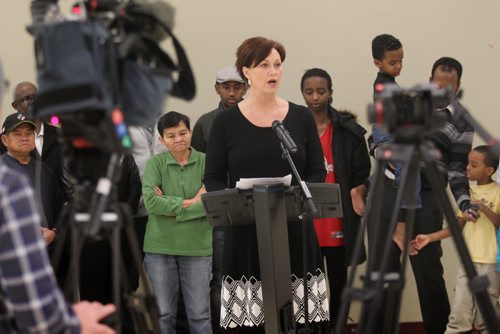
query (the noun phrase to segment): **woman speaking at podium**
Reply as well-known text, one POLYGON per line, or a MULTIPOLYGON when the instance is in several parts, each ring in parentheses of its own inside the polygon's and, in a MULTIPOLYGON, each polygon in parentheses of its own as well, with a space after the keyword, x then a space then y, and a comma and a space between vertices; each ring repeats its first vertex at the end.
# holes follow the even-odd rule
MULTIPOLYGON (((281 177, 293 173, 287 160, 282 159, 282 151, 279 139, 272 129, 272 124, 274 120, 282 121, 297 147, 297 152, 291 156, 302 179, 308 182, 324 182, 326 174, 322 149, 313 117, 305 107, 296 105, 277 96, 283 72, 282 64, 286 55, 284 46, 278 42, 262 37, 253 37, 244 41, 237 50, 236 66, 242 78, 246 80, 249 86, 248 96, 235 106, 220 112, 213 124, 207 147, 204 183, 207 191, 212 191, 235 187, 236 183, 240 178, 281 177)), ((254 224, 227 227, 225 233, 221 316, 220 326, 231 333, 264 332, 264 314, 262 296, 262 284, 260 275, 256 228, 254 224)), ((309 321, 314 327, 329 319, 328 303, 326 291, 326 282, 318 242, 312 222, 307 226, 308 268, 307 273, 309 289, 309 321)), ((292 276, 290 282, 294 297, 294 316, 297 323, 304 323, 304 312, 300 302, 303 289, 302 248, 302 228, 300 220, 288 221, 290 255, 292 276)), ((298 181, 293 179, 292 185, 298 181)))

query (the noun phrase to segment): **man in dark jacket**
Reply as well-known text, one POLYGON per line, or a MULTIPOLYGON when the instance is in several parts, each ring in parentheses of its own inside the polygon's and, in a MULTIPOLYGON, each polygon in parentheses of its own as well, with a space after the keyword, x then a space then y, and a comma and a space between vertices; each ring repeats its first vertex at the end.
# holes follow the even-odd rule
MULTIPOLYGON (((65 190, 63 179, 63 158, 62 145, 59 141, 59 129, 47 123, 35 119, 33 120, 37 126, 36 130, 35 143, 36 149, 32 151, 31 156, 34 158, 41 158, 41 161, 47 166, 54 176, 60 188, 65 190)), ((14 91, 14 99, 11 105, 19 113, 29 116, 28 112, 38 92, 37 88, 33 83, 25 81, 17 84, 14 91)), ((0 147, 0 154, 7 152, 3 143, 0 147)))
POLYGON ((43 220, 42 233, 47 245, 50 245, 55 238, 57 230, 60 227, 56 225, 64 201, 63 193, 47 166, 42 163, 40 165, 40 178, 37 177, 38 161, 30 155, 35 146, 35 134, 36 124, 21 113, 16 113, 8 116, 4 122, 2 128, 1 136, 2 142, 7 149, 7 153, 0 157, 0 161, 15 170, 26 176, 30 182, 32 187, 37 189, 37 183, 40 182, 40 190, 39 197, 43 214, 43 220))

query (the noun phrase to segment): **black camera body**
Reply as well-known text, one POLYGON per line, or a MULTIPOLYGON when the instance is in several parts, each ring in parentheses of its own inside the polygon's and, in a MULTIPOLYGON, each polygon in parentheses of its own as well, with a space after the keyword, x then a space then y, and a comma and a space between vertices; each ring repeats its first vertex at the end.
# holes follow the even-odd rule
POLYGON ((64 139, 72 144, 85 142, 83 146, 96 148, 108 152, 125 152, 132 148, 132 140, 128 133, 128 126, 151 126, 163 112, 165 99, 170 95, 191 101, 195 94, 195 83, 190 64, 182 46, 170 29, 172 17, 160 15, 167 4, 162 1, 120 1, 116 0, 84 1, 73 16, 64 17, 58 10, 57 0, 33 0, 31 5, 33 24, 29 28, 35 39, 35 54, 37 69, 38 94, 32 105, 32 115, 45 121, 55 120, 61 127, 64 139), (161 48, 159 38, 171 38, 175 50, 177 63, 161 48))
POLYGON ((395 141, 413 141, 419 138, 424 134, 443 125, 446 120, 446 113, 436 109, 447 107, 451 99, 451 91, 446 88, 440 88, 432 83, 418 85, 411 89, 402 89, 396 84, 387 84, 376 87, 375 102, 368 107, 368 118, 369 122, 377 125, 393 136, 395 141))

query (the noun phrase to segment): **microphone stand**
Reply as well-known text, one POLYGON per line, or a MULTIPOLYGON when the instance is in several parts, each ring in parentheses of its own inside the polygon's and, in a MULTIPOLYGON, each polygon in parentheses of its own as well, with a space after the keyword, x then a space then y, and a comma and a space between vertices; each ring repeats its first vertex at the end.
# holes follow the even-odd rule
POLYGON ((281 140, 282 158, 287 159, 294 175, 298 182, 301 193, 305 199, 308 210, 304 210, 301 215, 302 227, 302 250, 303 272, 303 288, 304 302, 303 306, 304 312, 304 333, 310 333, 308 307, 308 290, 309 292, 307 277, 308 266, 307 265, 307 225, 310 220, 312 223, 312 218, 318 214, 318 212, 314 203, 309 189, 305 181, 301 180, 300 176, 292 159, 289 151, 281 140))

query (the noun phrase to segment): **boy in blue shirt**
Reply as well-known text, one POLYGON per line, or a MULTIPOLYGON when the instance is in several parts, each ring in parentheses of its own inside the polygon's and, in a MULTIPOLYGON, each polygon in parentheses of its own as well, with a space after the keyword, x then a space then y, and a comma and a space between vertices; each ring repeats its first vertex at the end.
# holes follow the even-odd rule
MULTIPOLYGON (((394 36, 387 34, 382 34, 375 37, 372 42, 372 54, 375 66, 379 69, 373 86, 374 90, 374 101, 376 98, 376 94, 382 90, 384 85, 389 84, 397 84, 395 78, 400 75, 403 65, 403 59, 404 55, 402 43, 394 36)), ((391 181, 395 188, 399 187, 401 172, 403 167, 401 163, 387 165, 384 171, 385 176, 391 181)), ((374 124, 372 128, 373 152, 382 142, 392 141, 392 136, 388 134, 374 124)), ((393 234, 393 240, 402 251, 404 245, 405 233, 405 222, 399 222, 393 234)), ((410 255, 416 254, 415 250, 410 247, 410 255)), ((417 207, 421 207, 417 195, 417 207)), ((406 208, 408 203, 403 203, 403 208, 406 208)), ((417 189, 421 188, 418 182, 417 189)))
POLYGON ((403 65, 403 60, 404 54, 402 45, 400 41, 392 35, 383 34, 375 37, 372 42, 372 54, 375 66, 379 69, 374 85, 374 92, 377 92, 377 84, 396 84, 395 78, 400 75, 403 65))

